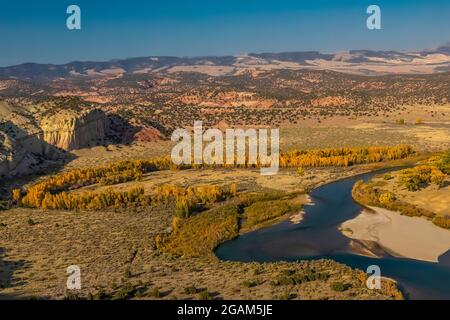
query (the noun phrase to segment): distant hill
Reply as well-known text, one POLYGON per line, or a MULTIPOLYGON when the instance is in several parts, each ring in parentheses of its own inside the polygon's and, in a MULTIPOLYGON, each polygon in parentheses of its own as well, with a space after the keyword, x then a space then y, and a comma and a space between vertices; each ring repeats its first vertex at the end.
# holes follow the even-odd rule
POLYGON ((42 81, 50 81, 60 78, 74 78, 119 77, 125 74, 169 73, 178 72, 197 72, 214 76, 221 75, 235 75, 247 70, 301 69, 330 70, 347 73, 365 75, 404 74, 428 74, 450 70, 450 43, 437 48, 421 51, 386 51, 354 50, 330 54, 326 54, 314 51, 306 52, 254 53, 237 56, 176 57, 164 56, 157 56, 113 60, 104 62, 88 61, 83 62, 77 61, 61 65, 28 63, 14 66, 0 68, 0 79, 12 79, 42 81))

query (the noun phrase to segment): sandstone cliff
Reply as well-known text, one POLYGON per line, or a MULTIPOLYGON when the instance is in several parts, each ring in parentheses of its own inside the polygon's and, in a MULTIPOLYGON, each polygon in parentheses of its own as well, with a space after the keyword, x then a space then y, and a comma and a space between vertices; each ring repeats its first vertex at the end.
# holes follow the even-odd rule
POLYGON ((41 122, 41 126, 43 133, 43 140, 51 145, 64 150, 72 150, 96 145, 104 141, 108 127, 108 120, 104 112, 97 110, 84 111, 81 113, 76 113, 72 111, 64 110, 55 115, 48 117, 41 122))
POLYGON ((102 111, 94 109, 82 111, 60 110, 49 116, 43 116, 30 110, 0 102, 0 177, 8 177, 32 173, 45 159, 58 159, 62 157, 62 150, 71 150, 95 145, 101 143, 105 138, 108 127, 108 118, 102 111))

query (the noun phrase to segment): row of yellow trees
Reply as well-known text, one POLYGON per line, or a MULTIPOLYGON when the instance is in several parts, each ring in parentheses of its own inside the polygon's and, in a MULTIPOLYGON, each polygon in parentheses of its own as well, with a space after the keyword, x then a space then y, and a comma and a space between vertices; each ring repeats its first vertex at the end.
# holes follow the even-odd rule
POLYGON ((24 198, 20 199, 20 193, 14 191, 13 200, 20 205, 27 207, 45 209, 80 210, 99 210, 111 207, 122 208, 130 206, 145 206, 154 203, 166 203, 175 202, 177 216, 184 218, 189 216, 192 209, 198 205, 207 206, 235 195, 237 191, 237 185, 234 183, 227 187, 211 186, 202 186, 183 188, 175 186, 166 185, 155 188, 154 192, 150 195, 146 195, 143 188, 139 187, 122 192, 116 191, 112 188, 101 192, 82 192, 78 193, 65 191, 54 193, 46 192, 40 201, 36 202, 30 201, 29 192, 24 198))
POLYGON ((391 147, 366 147, 344 148, 331 149, 313 150, 294 151, 281 154, 280 159, 280 166, 285 168, 290 167, 313 167, 336 166, 342 166, 344 167, 359 164, 364 164, 392 160, 402 159, 414 154, 414 150, 409 145, 399 145, 391 147))
POLYGON ((150 204, 151 200, 150 197, 146 196, 143 188, 135 188, 125 192, 118 192, 111 189, 100 193, 89 192, 77 193, 63 192, 55 194, 46 193, 42 202, 39 208, 46 209, 77 210, 99 210, 111 207, 122 208, 132 205, 137 205, 141 206, 150 204))
MULTIPOLYGON (((158 159, 148 160, 120 161, 106 166, 86 169, 77 169, 59 174, 51 178, 36 184, 28 188, 25 196, 21 199, 20 203, 24 206, 35 208, 41 208, 46 195, 55 195, 62 192, 66 192, 86 186, 99 183, 104 185, 108 185, 130 181, 139 180, 143 173, 160 170, 172 169, 173 165, 170 158, 167 157, 158 159)), ((13 190, 13 200, 18 201, 17 195, 21 191, 13 190)))
MULTIPOLYGON (((31 186, 27 191, 24 197, 19 202, 24 206, 36 208, 41 208, 45 197, 53 196, 63 192, 67 192, 84 186, 96 184, 109 185, 131 181, 140 180, 145 173, 160 170, 169 170, 182 169, 194 167, 186 165, 178 166, 173 164, 170 157, 166 157, 148 160, 120 161, 106 166, 86 169, 78 169, 59 174, 51 178, 31 186)), ((294 151, 280 154, 280 167, 306 167, 329 166, 346 166, 363 163, 367 163, 404 158, 415 153, 410 146, 403 145, 391 147, 374 147, 346 148, 300 151, 294 151)), ((18 203, 21 196, 20 190, 13 190, 13 200, 18 203)), ((208 167, 208 165, 196 165, 195 167, 208 167)), ((257 165, 251 165, 254 167, 260 167, 257 165)))

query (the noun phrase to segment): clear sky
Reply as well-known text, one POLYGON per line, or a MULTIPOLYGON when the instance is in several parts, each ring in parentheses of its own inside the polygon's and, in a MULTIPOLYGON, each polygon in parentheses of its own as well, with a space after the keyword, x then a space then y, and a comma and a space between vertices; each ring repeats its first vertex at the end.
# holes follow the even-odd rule
POLYGON ((353 49, 420 49, 433 47, 450 41, 450 0, 227 0, 27 0, 0 0, 0 67, 27 62, 52 63, 64 63, 75 60, 107 60, 118 58, 157 55, 192 56, 207 55, 224 55, 256 52, 309 51, 332 52, 353 49), (66 10, 69 4, 79 4, 82 14, 82 31, 69 31, 66 27, 66 10), (382 12, 382 30, 371 31, 366 28, 366 8, 372 4, 380 5, 382 12))

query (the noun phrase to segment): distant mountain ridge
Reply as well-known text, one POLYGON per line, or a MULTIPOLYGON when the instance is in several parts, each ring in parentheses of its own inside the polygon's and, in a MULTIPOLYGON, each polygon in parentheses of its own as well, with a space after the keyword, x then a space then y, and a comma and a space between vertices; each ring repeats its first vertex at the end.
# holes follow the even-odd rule
POLYGON ((318 69, 365 75, 398 74, 430 73, 450 71, 450 43, 433 49, 414 52, 396 51, 353 50, 331 54, 326 54, 315 51, 270 53, 253 53, 237 56, 174 57, 170 56, 156 56, 121 59, 101 62, 91 61, 80 62, 76 61, 60 65, 50 64, 27 63, 14 66, 0 68, 0 79, 14 79, 38 81, 51 81, 59 78, 80 77, 118 77, 124 74, 136 74, 174 72, 197 72, 212 75, 233 75, 244 70, 254 71, 276 69, 318 69))

